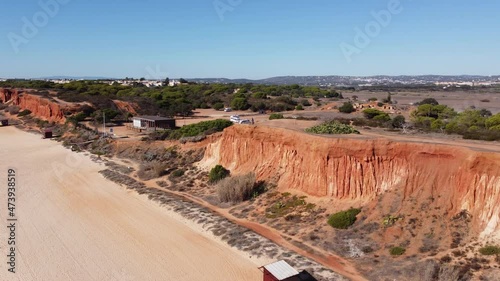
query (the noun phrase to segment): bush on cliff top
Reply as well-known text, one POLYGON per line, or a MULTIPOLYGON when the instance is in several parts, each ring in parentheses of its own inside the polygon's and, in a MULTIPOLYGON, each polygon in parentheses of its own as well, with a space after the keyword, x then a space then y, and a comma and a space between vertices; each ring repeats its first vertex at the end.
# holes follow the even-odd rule
POLYGON ((339 229, 346 229, 354 224, 356 220, 356 216, 362 211, 360 209, 350 208, 350 209, 346 211, 342 211, 331 215, 328 220, 328 224, 333 227, 339 229))
POLYGON ((352 127, 352 126, 340 123, 336 121, 330 121, 324 123, 317 126, 312 127, 305 130, 306 132, 316 134, 359 134, 359 131, 358 131, 352 127))
POLYGON ((350 102, 346 102, 341 106, 339 107, 339 111, 343 113, 347 113, 348 114, 356 111, 352 103, 350 102))
POLYGON ((273 113, 269 116, 269 120, 282 119, 284 118, 283 114, 277 113, 273 113))
POLYGON ((185 137, 192 137, 205 134, 207 135, 222 131, 233 124, 230 120, 218 119, 217 120, 205 121, 194 124, 187 125, 175 131, 171 134, 171 138, 178 139, 185 137))

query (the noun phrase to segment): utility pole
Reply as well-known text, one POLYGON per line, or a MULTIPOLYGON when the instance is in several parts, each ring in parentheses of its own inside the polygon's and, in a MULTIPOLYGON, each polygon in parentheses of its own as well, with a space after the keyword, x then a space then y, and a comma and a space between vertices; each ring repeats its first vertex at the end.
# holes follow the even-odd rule
POLYGON ((106 130, 105 121, 106 123, 105 118, 105 113, 103 110, 103 131, 104 129, 103 134, 103 138, 106 134, 106 130))

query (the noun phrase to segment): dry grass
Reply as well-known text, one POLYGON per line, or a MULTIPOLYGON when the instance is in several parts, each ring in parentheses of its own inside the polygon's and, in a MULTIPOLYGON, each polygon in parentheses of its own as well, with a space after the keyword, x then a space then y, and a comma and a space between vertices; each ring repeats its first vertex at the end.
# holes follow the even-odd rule
POLYGON ((217 185, 217 194, 219 198, 220 202, 241 202, 251 198, 254 189, 256 178, 254 173, 250 173, 245 175, 239 176, 235 176, 223 179, 217 185))
POLYGON ((153 168, 154 175, 157 177, 163 177, 161 176, 165 175, 167 167, 169 167, 165 164, 161 163, 154 163, 152 168, 153 168))
POLYGON ((11 106, 7 108, 9 113, 12 115, 18 114, 20 110, 21 109, 17 106, 11 106))

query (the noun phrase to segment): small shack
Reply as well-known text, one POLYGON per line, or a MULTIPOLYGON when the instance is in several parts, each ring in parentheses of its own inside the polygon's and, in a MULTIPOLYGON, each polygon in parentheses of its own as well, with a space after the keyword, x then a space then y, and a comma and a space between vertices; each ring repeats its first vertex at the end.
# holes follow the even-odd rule
POLYGON ((3 117, 0 116, 0 124, 3 126, 8 126, 9 124, 9 122, 7 118, 3 117))
POLYGON ((261 268, 263 271, 263 281, 294 281, 299 279, 294 278, 299 275, 299 272, 288 264, 288 263, 282 260, 262 267, 261 268))
POLYGON ((173 129, 176 127, 176 123, 174 118, 163 117, 157 116, 139 116, 137 117, 133 117, 133 128, 135 129, 142 130, 173 129))
POLYGON ((45 139, 49 139, 53 137, 53 130, 51 129, 44 129, 43 132, 43 138, 45 139))
POLYGON ((315 278, 305 270, 300 273, 286 262, 282 260, 277 262, 264 266, 260 268, 263 272, 263 281, 317 281, 317 279, 315 278))

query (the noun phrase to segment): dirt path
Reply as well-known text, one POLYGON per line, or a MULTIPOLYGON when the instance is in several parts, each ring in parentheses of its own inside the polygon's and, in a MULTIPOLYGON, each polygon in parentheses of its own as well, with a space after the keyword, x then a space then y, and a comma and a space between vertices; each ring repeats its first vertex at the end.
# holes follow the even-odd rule
MULTIPOLYGON (((133 192, 128 192, 96 173, 104 167, 64 148, 60 144, 47 140, 41 140, 40 136, 23 132, 12 127, 0 128, 0 157, 3 164, 0 173, 0 183, 6 183, 7 166, 16 169, 18 184, 16 196, 16 215, 18 219, 16 231, 16 274, 7 272, 7 242, 6 231, 0 231, 0 249, 1 253, 0 280, 121 280, 243 280, 254 281, 262 278, 257 264, 245 258, 237 251, 203 233, 198 233, 181 221, 169 216, 158 206, 141 198, 133 192)), ((7 207, 0 209, 0 220, 4 226, 7 219, 7 207)), ((2 206, 6 205, 6 186, 1 188, 2 206)))
POLYGON ((145 183, 150 187, 183 197, 197 204, 207 208, 235 223, 251 230, 279 245, 295 252, 303 256, 311 259, 352 280, 366 281, 357 270, 351 263, 351 262, 339 256, 334 255, 316 247, 307 246, 313 249, 315 253, 309 252, 293 244, 283 237, 294 238, 287 235, 280 234, 275 230, 270 227, 263 225, 244 219, 237 218, 230 214, 228 209, 225 209, 212 205, 205 201, 196 197, 185 193, 172 191, 158 186, 154 179, 145 183))

